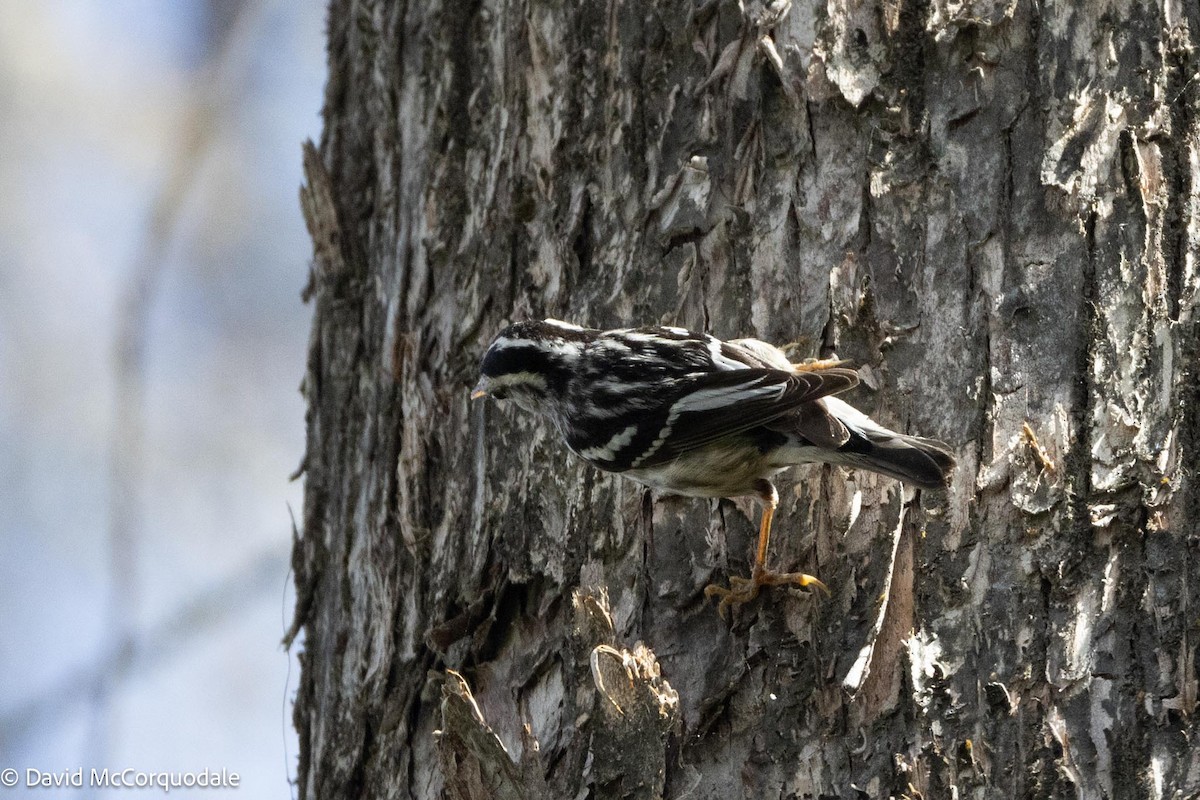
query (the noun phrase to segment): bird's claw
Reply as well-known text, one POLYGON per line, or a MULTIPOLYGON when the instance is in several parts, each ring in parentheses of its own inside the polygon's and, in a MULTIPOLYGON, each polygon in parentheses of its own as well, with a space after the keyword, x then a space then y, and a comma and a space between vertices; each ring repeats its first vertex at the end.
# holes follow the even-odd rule
POLYGON ((759 577, 759 582, 763 585, 780 585, 793 583, 803 588, 814 586, 828 596, 832 596, 829 587, 816 577, 803 573, 783 573, 763 572, 759 577))
POLYGON ((721 618, 725 619, 726 610, 731 607, 739 606, 756 598, 763 586, 793 584, 806 588, 813 586, 824 592, 828 597, 831 593, 826 584, 815 577, 804 573, 777 573, 757 569, 750 579, 731 576, 729 589, 713 583, 706 586, 704 592, 706 598, 719 597, 718 612, 721 618))
POLYGON ((730 589, 715 584, 711 584, 705 587, 704 593, 706 598, 719 597, 718 612, 722 619, 726 619, 726 610, 731 607, 739 606, 754 599, 760 591, 761 584, 756 583, 751 579, 736 577, 730 577, 730 589))

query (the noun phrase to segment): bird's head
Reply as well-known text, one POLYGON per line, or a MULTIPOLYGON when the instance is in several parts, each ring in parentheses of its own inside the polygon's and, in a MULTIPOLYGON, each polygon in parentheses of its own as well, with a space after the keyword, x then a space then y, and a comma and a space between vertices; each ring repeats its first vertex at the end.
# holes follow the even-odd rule
POLYGON ((480 381, 470 395, 472 399, 488 396, 501 400, 510 399, 527 410, 537 413, 547 413, 552 402, 560 398, 585 344, 593 338, 596 331, 550 319, 541 321, 522 321, 506 327, 491 343, 482 360, 480 381))

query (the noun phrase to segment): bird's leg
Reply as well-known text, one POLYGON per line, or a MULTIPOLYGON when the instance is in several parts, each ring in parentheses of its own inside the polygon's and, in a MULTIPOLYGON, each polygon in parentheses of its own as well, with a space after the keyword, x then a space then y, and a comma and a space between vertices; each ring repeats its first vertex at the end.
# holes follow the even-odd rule
POLYGON ((829 594, 828 588, 818 579, 804 573, 779 573, 768 571, 765 563, 769 545, 773 516, 778 503, 778 495, 773 485, 765 479, 760 481, 759 492, 764 504, 762 515, 755 563, 749 579, 730 577, 730 588, 725 588, 712 583, 705 588, 705 597, 720 597, 718 610, 723 618, 727 607, 743 604, 755 598, 763 585, 797 584, 802 587, 815 586, 829 594))
POLYGON ((800 363, 792 365, 793 370, 797 372, 818 371, 850 365, 851 361, 833 358, 831 359, 808 359, 800 363))

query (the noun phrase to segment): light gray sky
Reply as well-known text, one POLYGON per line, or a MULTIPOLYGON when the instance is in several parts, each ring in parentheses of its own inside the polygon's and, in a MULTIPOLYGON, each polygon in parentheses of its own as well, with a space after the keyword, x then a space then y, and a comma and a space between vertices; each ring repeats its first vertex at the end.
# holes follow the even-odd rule
POLYGON ((278 643, 291 612, 289 503, 299 516, 302 485, 286 480, 303 455, 303 403, 299 395, 311 310, 299 301, 311 250, 297 205, 301 140, 318 137, 324 72, 324 4, 312 2, 14 0, 0 4, 0 481, 0 768, 55 770, 125 766, 147 771, 227 768, 242 773, 239 797, 290 798, 284 766, 294 771, 295 743, 285 691, 289 662, 278 643), (164 192, 188 158, 177 206, 153 263, 158 276, 145 309, 144 396, 132 403, 143 444, 128 451, 117 430, 116 344, 124 299, 154 240, 152 221, 164 192), (132 489, 132 561, 116 577, 133 606, 134 656, 109 672, 117 676, 109 703, 96 703, 90 680, 111 666, 112 527, 114 454, 133 453, 119 479, 132 489), (180 146, 199 128, 202 145, 189 158, 180 146))

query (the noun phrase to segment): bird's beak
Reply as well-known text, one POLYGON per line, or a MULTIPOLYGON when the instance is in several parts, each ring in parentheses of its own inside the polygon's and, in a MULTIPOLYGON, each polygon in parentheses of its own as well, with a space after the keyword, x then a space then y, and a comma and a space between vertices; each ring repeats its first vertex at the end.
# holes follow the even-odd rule
POLYGON ((480 378, 479 382, 472 391, 470 395, 470 400, 475 400, 485 396, 488 394, 488 380, 486 376, 480 378))

